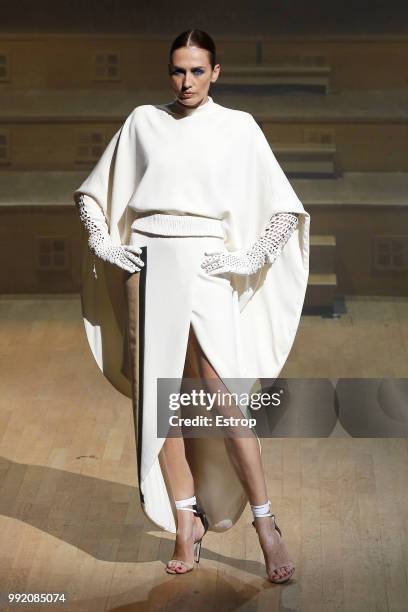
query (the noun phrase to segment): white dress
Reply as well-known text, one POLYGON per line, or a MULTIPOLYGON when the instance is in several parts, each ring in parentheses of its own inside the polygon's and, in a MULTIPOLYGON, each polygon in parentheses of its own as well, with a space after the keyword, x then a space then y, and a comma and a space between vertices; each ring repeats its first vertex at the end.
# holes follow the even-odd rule
MULTIPOLYGON (((178 118, 164 105, 143 105, 136 107, 113 137, 93 170, 73 195, 88 194, 104 212, 113 244, 136 244, 143 247, 147 262, 142 272, 144 281, 143 401, 139 407, 143 415, 143 425, 137 442, 140 498, 145 515, 162 528, 175 533, 175 510, 158 455, 165 439, 156 435, 157 411, 157 377, 181 379, 190 322, 201 345, 220 378, 240 377, 253 381, 260 377, 272 379, 279 375, 294 341, 303 305, 309 270, 309 238, 310 218, 279 165, 264 136, 251 114, 221 106, 210 98, 186 117, 178 118), (277 212, 298 212, 299 223, 276 261, 250 276, 229 275, 213 277, 202 271, 199 265, 205 251, 247 249, 257 240, 270 217, 277 212), (222 318, 215 314, 214 303, 220 304, 222 318), (203 226, 215 229, 199 231, 200 218, 203 226), (189 233, 190 219, 194 229, 189 233)), ((92 352, 103 373, 119 391, 132 398, 131 384, 126 371, 126 300, 123 285, 127 273, 92 257, 84 237, 81 297, 85 328, 92 352)), ((246 504, 245 494, 234 473, 221 438, 194 439, 193 473, 198 501, 207 513, 212 531, 227 530, 237 521, 246 504)))

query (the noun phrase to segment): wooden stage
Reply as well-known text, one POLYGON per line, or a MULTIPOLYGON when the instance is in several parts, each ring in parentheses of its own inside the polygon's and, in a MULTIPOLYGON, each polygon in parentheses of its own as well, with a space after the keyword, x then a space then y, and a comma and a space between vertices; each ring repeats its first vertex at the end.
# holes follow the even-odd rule
MULTIPOLYGON (((226 610, 326 612, 381 612, 406 610, 408 558, 408 438, 351 438, 339 425, 329 438, 263 439, 262 448, 272 507, 297 565, 293 581, 286 585, 273 585, 266 580, 263 561, 248 506, 238 524, 224 534, 209 533, 204 537, 200 565, 186 576, 170 576, 163 570, 173 551, 174 535, 159 531, 144 517, 139 502, 131 403, 105 380, 91 356, 85 337, 78 295, 0 297, 0 349, 1 371, 0 416, 0 509, 0 591, 66 593, 66 604, 37 606, 35 610, 132 611, 152 610, 183 611, 226 610)), ((408 348, 408 298, 346 296, 346 313, 337 319, 304 316, 282 377, 372 377, 407 378, 408 348)))

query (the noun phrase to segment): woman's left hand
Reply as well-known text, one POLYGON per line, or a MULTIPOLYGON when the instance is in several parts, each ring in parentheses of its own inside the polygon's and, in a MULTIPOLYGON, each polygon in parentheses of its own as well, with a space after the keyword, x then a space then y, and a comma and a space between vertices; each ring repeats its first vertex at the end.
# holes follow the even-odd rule
POLYGON ((247 251, 236 251, 230 252, 220 251, 204 252, 206 257, 202 261, 201 266, 208 274, 213 275, 232 272, 233 273, 241 275, 247 275, 252 274, 262 267, 264 260, 264 256, 257 258, 252 255, 248 255, 247 251))

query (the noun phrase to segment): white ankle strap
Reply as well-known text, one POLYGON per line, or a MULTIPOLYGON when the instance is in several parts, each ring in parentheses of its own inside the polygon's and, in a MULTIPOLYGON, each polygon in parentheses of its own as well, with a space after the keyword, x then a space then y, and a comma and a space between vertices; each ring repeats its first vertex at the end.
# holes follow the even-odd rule
POLYGON ((188 510, 194 512, 193 508, 188 508, 185 506, 194 505, 196 504, 196 496, 191 496, 193 497, 181 500, 175 500, 175 504, 177 509, 183 509, 188 510))
POLYGON ((270 509, 270 504, 272 503, 268 499, 267 503, 259 505, 252 505, 251 503, 251 507, 253 514, 254 518, 256 518, 262 516, 271 516, 270 509))

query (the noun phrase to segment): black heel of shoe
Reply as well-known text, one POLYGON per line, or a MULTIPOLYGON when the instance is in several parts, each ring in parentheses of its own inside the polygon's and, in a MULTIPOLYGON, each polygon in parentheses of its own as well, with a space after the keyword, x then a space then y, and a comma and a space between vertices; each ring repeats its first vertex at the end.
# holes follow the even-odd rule
POLYGON ((196 563, 199 563, 200 559, 202 539, 206 533, 208 529, 209 525, 208 520, 204 511, 196 504, 193 507, 193 509, 195 516, 199 516, 204 528, 204 533, 201 539, 194 543, 194 559, 196 563))
POLYGON ((201 546, 202 540, 198 540, 200 541, 195 542, 194 547, 194 561, 197 563, 199 563, 201 550, 201 546))

